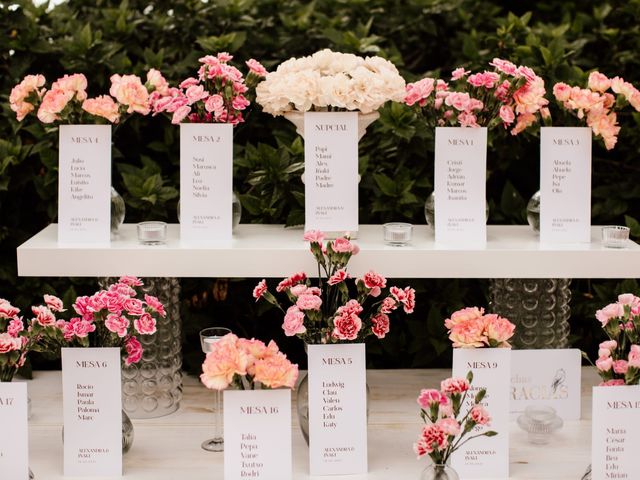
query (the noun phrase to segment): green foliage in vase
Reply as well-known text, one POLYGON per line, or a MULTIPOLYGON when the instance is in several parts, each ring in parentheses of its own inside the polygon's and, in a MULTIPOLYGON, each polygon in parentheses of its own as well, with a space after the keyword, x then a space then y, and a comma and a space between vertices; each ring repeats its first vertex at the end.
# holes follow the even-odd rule
MULTIPOLYGON (((3 296, 28 304, 47 287, 63 296, 95 291, 95 281, 88 279, 16 279, 15 248, 57 217, 57 133, 36 123, 18 124, 8 105, 9 90, 27 73, 43 73, 50 82, 67 72, 85 73, 95 94, 107 92, 111 73, 141 74, 153 67, 159 69, 173 83, 188 76, 203 54, 229 50, 240 62, 255 57, 269 69, 292 56, 308 55, 323 48, 366 55, 380 55, 394 62, 409 82, 427 75, 446 77, 456 66, 480 70, 495 56, 533 67, 549 86, 558 81, 582 85, 593 68, 640 85, 640 0, 523 1, 519 2, 459 0, 333 0, 304 2, 300 0, 194 0, 149 2, 145 0, 69 0, 57 6, 35 5, 29 0, 0 3, 0 281, 3 296)), ((409 108, 388 104, 360 143, 360 223, 402 220, 424 224, 423 203, 433 188, 433 135, 409 108)), ((244 206, 243 222, 298 224, 303 222, 303 145, 292 125, 255 110, 235 132, 234 182, 244 206)), ((161 117, 129 120, 115 131, 112 182, 127 202, 127 223, 158 218, 176 222, 179 157, 177 128, 161 117)), ((447 364, 449 356, 441 322, 447 311, 466 304, 485 304, 485 284, 475 280, 412 280, 418 291, 416 314, 369 352, 372 365, 393 367, 447 364)), ((616 150, 609 152, 593 144, 593 224, 628 224, 635 238, 640 238, 640 138, 636 135, 640 114, 631 112, 619 118, 623 127, 616 150)), ((491 223, 526 223, 525 202, 539 187, 539 151, 535 132, 515 137, 490 137, 487 188, 491 223)), ((227 296, 210 295, 195 305, 193 298, 204 298, 212 281, 185 281, 185 332, 206 324, 218 323, 223 312, 236 332, 265 339, 278 334, 277 314, 246 304, 247 294, 255 280, 229 282, 227 296)), ((602 304, 612 291, 635 291, 616 282, 574 281, 574 334, 597 341, 597 330, 585 331, 584 318, 593 315, 593 304, 602 304)), ((551 110, 557 126, 565 120, 561 111, 551 110)), ((189 344, 197 345, 197 339, 187 338, 189 344)))

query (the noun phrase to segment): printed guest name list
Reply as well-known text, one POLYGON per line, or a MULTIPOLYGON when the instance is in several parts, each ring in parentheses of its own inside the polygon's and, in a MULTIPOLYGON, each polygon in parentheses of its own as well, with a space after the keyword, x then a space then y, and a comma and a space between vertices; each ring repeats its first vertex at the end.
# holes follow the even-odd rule
POLYGON ((61 125, 59 132, 59 195, 58 218, 58 241, 62 244, 82 244, 86 243, 105 244, 110 240, 110 196, 111 174, 111 125, 61 125))
POLYGON ((181 241, 185 243, 204 244, 222 240, 230 240, 232 235, 232 212, 233 126, 229 124, 194 124, 180 124, 180 189, 181 193, 180 216, 181 241))
POLYGON ((436 129, 435 158, 435 240, 442 246, 482 246, 486 241, 486 194, 486 148, 487 132, 486 128, 467 128, 450 127, 436 129))
POLYGON ((320 112, 307 112, 305 116, 305 230, 319 230, 327 232, 356 232, 358 227, 358 114, 354 112, 340 112, 336 113, 320 112))

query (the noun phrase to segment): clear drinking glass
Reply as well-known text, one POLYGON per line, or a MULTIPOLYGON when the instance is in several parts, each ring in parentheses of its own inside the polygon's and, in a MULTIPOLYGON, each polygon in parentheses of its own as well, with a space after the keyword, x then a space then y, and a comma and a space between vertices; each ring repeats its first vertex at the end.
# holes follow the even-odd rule
MULTIPOLYGON (((214 422, 214 437, 203 442, 201 446, 205 451, 220 452, 224 450, 223 428, 222 401, 222 392, 215 389, 214 422)), ((212 346, 223 337, 231 332, 230 329, 222 327, 212 327, 204 329, 200 333, 200 337, 202 350, 205 354, 210 352, 212 346)))

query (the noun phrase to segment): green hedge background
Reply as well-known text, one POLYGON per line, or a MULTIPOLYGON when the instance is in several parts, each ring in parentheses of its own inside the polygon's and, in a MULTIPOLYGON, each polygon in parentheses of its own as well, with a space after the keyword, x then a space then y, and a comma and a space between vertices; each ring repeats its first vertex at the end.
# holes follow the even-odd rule
MULTIPOLYGON (((480 70, 495 56, 533 67, 551 86, 555 81, 584 82, 589 71, 596 68, 609 76, 620 75, 640 87, 640 0, 521 1, 431 0, 329 0, 306 2, 294 0, 210 0, 154 1, 72 0, 52 8, 25 0, 0 2, 0 296, 23 308, 39 300, 41 293, 55 292, 69 300, 74 295, 95 291, 96 279, 42 278, 17 278, 15 248, 56 218, 57 176, 57 133, 34 122, 18 124, 8 106, 9 90, 27 73, 43 73, 50 82, 65 73, 82 72, 88 77, 90 94, 107 93, 111 73, 143 73, 151 67, 160 69, 172 83, 193 74, 200 55, 229 50, 239 63, 254 57, 271 69, 290 56, 306 55, 325 47, 365 55, 381 55, 393 61, 409 82, 428 74, 447 76, 457 65, 480 70)), ((423 204, 433 185, 433 136, 407 107, 389 104, 360 144, 360 223, 380 223, 394 219, 424 224, 423 204)), ((303 219, 303 186, 299 179, 304 147, 289 123, 262 113, 259 107, 235 133, 235 188, 242 198, 244 223, 300 223, 303 219)), ((112 183, 127 203, 127 223, 153 218, 176 222, 179 159, 177 129, 164 118, 133 118, 116 131, 112 183)), ((423 367, 449 364, 450 355, 442 322, 449 312, 464 305, 487 305, 487 282, 475 280, 425 280, 398 281, 416 286, 419 301, 414 316, 397 319, 387 340, 369 345, 369 365, 376 367, 423 367)), ((240 334, 281 341, 283 349, 304 363, 300 341, 283 337, 279 314, 249 300, 256 279, 183 279, 185 366, 195 372, 202 360, 196 333, 205 326, 226 324, 240 334)), ((593 224, 629 224, 635 237, 640 236, 640 134, 640 114, 628 112, 619 118, 623 128, 617 148, 612 153, 595 144, 593 163, 593 224)), ((535 133, 515 137, 493 136, 488 156, 488 199, 491 211, 489 223, 526 224, 525 202, 539 187, 539 149, 535 133)), ((592 313, 622 291, 638 292, 637 281, 573 281, 572 343, 593 353, 601 334, 592 313)), ((558 125, 564 121, 559 112, 552 111, 558 125)))

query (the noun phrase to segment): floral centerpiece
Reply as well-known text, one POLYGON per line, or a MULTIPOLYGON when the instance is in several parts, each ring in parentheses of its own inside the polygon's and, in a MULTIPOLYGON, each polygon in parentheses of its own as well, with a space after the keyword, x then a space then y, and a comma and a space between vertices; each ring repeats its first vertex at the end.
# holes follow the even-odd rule
POLYGON ((619 295, 617 301, 597 311, 595 316, 601 323, 603 328, 609 339, 599 344, 598 358, 595 363, 598 373, 602 380, 601 386, 638 385, 640 381, 640 298, 630 293, 619 295))
POLYGON ((453 480, 459 477, 448 465, 451 455, 469 441, 481 437, 491 437, 496 436, 497 432, 485 429, 489 426, 491 418, 482 403, 486 395, 486 389, 482 388, 473 396, 471 387, 474 375, 470 371, 466 378, 449 378, 441 382, 440 389, 422 389, 416 403, 420 406, 420 416, 425 424, 414 447, 418 460, 428 455, 434 464, 425 469, 422 476, 423 480, 430 479, 453 480))
POLYGON ((631 105, 636 111, 640 111, 640 92, 630 83, 619 77, 609 78, 600 72, 594 71, 589 74, 587 88, 581 88, 577 86, 571 86, 562 82, 556 83, 553 88, 553 93, 560 106, 570 113, 579 122, 591 128, 594 135, 602 140, 606 149, 610 150, 614 148, 617 142, 617 136, 621 128, 618 124, 616 111, 622 110, 626 105, 631 105))
POLYGON ((257 86, 257 101, 267 113, 277 116, 293 111, 303 112, 310 111, 358 111, 366 114, 377 111, 386 101, 403 101, 405 82, 394 65, 387 60, 377 56, 364 58, 351 54, 347 54, 324 49, 308 57, 292 58, 282 63, 275 71, 268 74, 265 80, 257 86))
POLYGON ((210 349, 202 366, 203 372, 200 377, 201 381, 207 388, 220 391, 231 387, 243 390, 251 390, 268 388, 273 389, 284 387, 294 389, 298 376, 298 366, 290 362, 284 353, 280 352, 276 343, 272 341, 267 345, 258 340, 239 338, 235 335, 230 333, 211 345, 210 349))
POLYGON ((445 320, 445 326, 447 329, 454 348, 510 348, 508 341, 514 334, 516 326, 507 319, 503 318, 496 314, 485 314, 484 309, 476 307, 466 307, 451 314, 450 318, 445 320))
POLYGON ((171 114, 173 124, 185 123, 228 123, 236 125, 244 121, 244 114, 255 94, 255 87, 267 74, 266 69, 255 59, 248 60, 245 65, 249 68, 246 80, 240 70, 229 63, 234 58, 230 54, 223 52, 216 55, 208 55, 199 59, 201 65, 197 73, 197 77, 190 77, 181 82, 178 87, 169 87, 166 92, 156 95, 152 95, 151 102, 154 115, 161 113, 171 114))
POLYGON ((501 126, 513 135, 518 134, 538 121, 540 117, 549 117, 544 81, 530 67, 518 66, 507 60, 495 58, 490 64, 494 69, 475 73, 460 67, 454 70, 449 82, 439 79, 427 77, 407 85, 404 100, 407 105, 414 107, 430 126, 486 127, 490 129, 501 126))
POLYGON ((321 344, 347 342, 361 342, 371 334, 383 339, 390 329, 390 314, 401 307, 407 315, 413 313, 415 305, 415 290, 410 287, 401 288, 394 286, 390 287, 387 294, 382 294, 388 282, 383 276, 373 271, 368 272, 360 278, 354 280, 347 271, 347 265, 352 256, 359 252, 359 247, 345 235, 323 245, 324 234, 317 231, 310 231, 304 234, 304 239, 310 242, 310 249, 317 262, 318 268, 318 278, 315 285, 305 272, 299 272, 282 280, 276 287, 276 292, 285 294, 291 305, 285 310, 269 290, 264 279, 254 288, 253 295, 256 301, 263 299, 279 308, 285 316, 282 327, 286 336, 297 336, 310 344, 321 344), (351 298, 349 283, 354 284, 355 298, 351 298))

